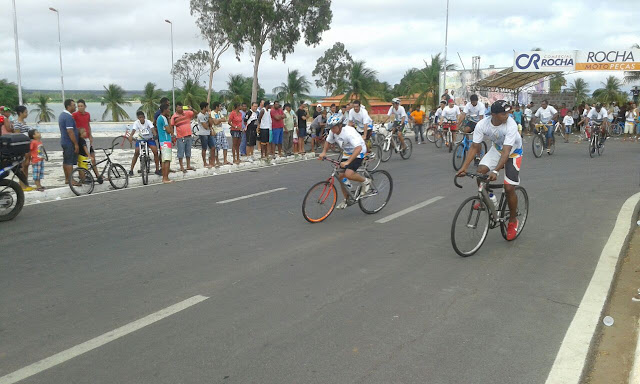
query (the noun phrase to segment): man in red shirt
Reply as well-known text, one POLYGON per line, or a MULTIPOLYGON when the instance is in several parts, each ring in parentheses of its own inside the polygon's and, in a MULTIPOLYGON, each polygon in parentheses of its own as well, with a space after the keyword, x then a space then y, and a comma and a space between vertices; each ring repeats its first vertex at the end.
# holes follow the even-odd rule
POLYGON ((192 136, 191 121, 194 117, 194 113, 190 106, 184 109, 182 102, 176 102, 176 110, 170 121, 170 127, 171 129, 175 128, 177 139, 178 157, 180 165, 180 169, 184 174, 189 170, 195 170, 190 164, 192 140, 192 136), (183 158, 186 157, 187 168, 183 168, 183 158))
POLYGON ((283 141, 284 121, 285 117, 284 112, 281 107, 279 102, 275 100, 274 104, 274 108, 270 112, 271 117, 272 121, 272 134, 271 153, 275 156, 275 148, 277 145, 278 151, 278 156, 282 158, 282 145, 283 141))
POLYGON ((94 148, 93 147, 93 138, 91 130, 90 119, 90 113, 86 111, 86 102, 82 99, 77 100, 77 111, 72 114, 74 120, 78 129, 79 130, 83 128, 86 130, 89 141, 90 141, 89 146, 90 157, 94 166, 96 164, 94 148))

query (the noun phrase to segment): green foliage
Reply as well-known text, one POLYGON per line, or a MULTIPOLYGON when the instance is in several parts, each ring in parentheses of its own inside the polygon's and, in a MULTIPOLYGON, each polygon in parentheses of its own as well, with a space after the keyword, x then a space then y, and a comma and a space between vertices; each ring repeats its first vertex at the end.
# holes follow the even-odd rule
POLYGON ((159 102, 162 95, 162 90, 156 88, 156 83, 148 82, 145 86, 143 93, 140 99, 141 105, 137 110, 144 112, 146 117, 150 117, 154 115, 156 110, 159 108, 159 102))
POLYGON ((9 107, 13 109, 17 106, 19 102, 17 85, 5 79, 0 79, 0 106, 5 106, 9 107))
POLYGON ((323 55, 317 60, 315 68, 311 74, 317 78, 315 81, 316 86, 325 89, 326 94, 332 93, 336 88, 340 80, 346 79, 353 63, 353 59, 349 53, 345 48, 344 44, 340 42, 336 42, 333 47, 325 51, 323 55))
POLYGON ((311 83, 307 80, 305 76, 300 74, 298 70, 288 71, 288 74, 286 83, 282 83, 279 87, 272 88, 276 98, 284 103, 289 103, 294 104, 296 100, 299 101, 308 97, 308 93, 310 93, 310 87, 311 83))
MULTIPOLYGON (((230 105, 234 103, 245 103, 249 104, 252 100, 251 96, 252 90, 253 78, 244 76, 239 74, 230 74, 227 83, 227 90, 221 91, 221 100, 230 105)), ((259 87, 257 98, 260 99, 265 99, 265 90, 259 87)))
POLYGON ((560 93, 562 86, 566 86, 567 82, 565 78, 562 74, 563 73, 556 73, 550 77, 550 92, 553 93, 560 93))
MULTIPOLYGON (((439 97, 438 93, 439 89, 440 73, 444 68, 444 60, 439 53, 434 56, 432 54, 430 62, 424 61, 425 66, 419 69, 415 68, 409 69, 405 74, 401 81, 395 88, 395 94, 400 95, 409 96, 417 94, 417 103, 420 105, 430 105, 435 108, 439 101, 439 97)), ((457 67, 453 64, 447 64, 447 70, 453 70, 457 67)))
POLYGON ((193 83, 199 83, 200 79, 206 71, 209 63, 209 53, 206 51, 200 50, 194 53, 185 53, 182 58, 176 61, 173 68, 174 74, 177 80, 183 84, 183 87, 189 80, 193 83))
POLYGON ((56 119, 52 109, 48 107, 49 97, 45 95, 40 94, 35 97, 36 101, 37 102, 33 103, 35 108, 30 111, 32 113, 37 115, 37 122, 49 122, 56 119))
POLYGON ((123 88, 116 84, 109 84, 108 86, 104 86, 105 94, 102 98, 101 105, 106 106, 105 110, 102 116, 102 120, 105 120, 106 116, 111 112, 111 121, 118 122, 122 120, 129 120, 130 118, 126 111, 120 105, 130 105, 130 102, 125 101, 124 96, 125 92, 123 88))
POLYGON ((334 94, 345 94, 341 102, 344 103, 353 99, 360 99, 364 105, 369 106, 369 98, 377 95, 378 86, 377 71, 366 67, 366 63, 363 61, 356 61, 353 64, 349 72, 347 79, 339 82, 334 94))
POLYGON ((593 98, 599 102, 608 104, 612 102, 619 102, 621 94, 621 89, 622 83, 619 79, 614 76, 608 76, 605 82, 601 82, 603 88, 596 89, 593 93, 593 98))
POLYGON ((189 78, 185 83, 179 94, 180 100, 176 94, 176 101, 181 100, 185 106, 191 106, 194 110, 199 111, 199 103, 207 100, 207 91, 195 81, 189 78))
POLYGON ((586 101, 588 97, 589 92, 588 84, 584 79, 580 78, 576 78, 573 82, 568 88, 569 92, 575 93, 575 104, 579 104, 586 101))
MULTIPOLYGON (((640 71, 625 71, 624 74, 624 82, 625 84, 629 84, 633 83, 640 82, 640 71)), ((640 45, 637 43, 632 45, 631 49, 640 49, 640 45)))

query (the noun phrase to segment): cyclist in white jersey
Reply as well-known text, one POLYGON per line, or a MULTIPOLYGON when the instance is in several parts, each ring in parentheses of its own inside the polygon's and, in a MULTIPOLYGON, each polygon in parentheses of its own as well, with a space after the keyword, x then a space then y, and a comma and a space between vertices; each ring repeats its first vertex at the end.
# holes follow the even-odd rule
POLYGON ((368 131, 368 126, 371 119, 366 109, 361 104, 360 100, 355 100, 351 103, 352 107, 348 112, 348 116, 346 119, 347 124, 355 129, 362 137, 365 141, 370 135, 370 131, 368 131))
POLYGON ((585 119, 585 126, 589 126, 589 122, 592 121, 600 125, 600 133, 601 139, 600 146, 604 145, 607 135, 607 130, 609 122, 607 110, 599 103, 597 103, 595 107, 590 110, 585 119))
POLYGON ((552 119, 557 121, 558 117, 558 111, 554 107, 549 105, 547 100, 543 100, 540 108, 536 112, 534 116, 538 118, 539 122, 547 127, 546 135, 547 147, 547 152, 550 153, 550 142, 553 137, 554 129, 552 119))
MULTIPOLYGON (((490 172, 489 181, 495 181, 500 170, 505 168, 504 187, 511 216, 510 215, 507 233, 507 240, 511 241, 516 237, 519 223, 517 219, 517 196, 515 192, 515 187, 520 184, 520 172, 523 152, 522 147, 522 140, 515 120, 511 117, 509 112, 511 108, 505 100, 498 100, 491 105, 491 117, 481 120, 476 126, 473 136, 473 144, 461 168, 456 175, 460 177, 465 176, 467 169, 477 153, 479 153, 482 141, 487 138, 493 142, 491 148, 483 157, 476 171, 481 174, 486 174, 490 172)), ((477 204, 474 208, 479 209, 481 204, 477 204)))
POLYGON ((456 136, 458 119, 460 114, 460 108, 455 104, 453 99, 448 100, 448 106, 443 109, 441 114, 440 125, 442 125, 444 129, 448 129, 451 130, 452 136, 452 143, 449 143, 449 145, 453 145, 456 141, 456 136))
POLYGON ((478 96, 474 94, 470 96, 470 101, 471 102, 467 103, 459 117, 458 124, 459 125, 467 118, 468 122, 464 128, 465 133, 473 132, 477 123, 484 118, 485 112, 485 108, 484 104, 478 102, 478 96))
POLYGON ((392 105, 389 110, 383 124, 389 122, 387 130, 393 132, 391 133, 397 132, 403 151, 406 149, 406 144, 404 143, 404 139, 402 133, 405 125, 408 121, 408 116, 403 106, 400 105, 400 98, 392 98, 392 105), (389 121, 393 115, 394 121, 390 122, 389 121))

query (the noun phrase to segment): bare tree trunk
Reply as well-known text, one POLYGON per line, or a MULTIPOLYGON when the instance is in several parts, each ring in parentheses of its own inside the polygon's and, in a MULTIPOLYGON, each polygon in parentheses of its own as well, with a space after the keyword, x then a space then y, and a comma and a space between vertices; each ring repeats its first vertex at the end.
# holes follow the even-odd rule
POLYGON ((211 61, 210 64, 210 68, 209 79, 208 88, 207 103, 210 103, 211 101, 212 87, 212 83, 213 79, 215 62, 211 61))
POLYGON ((253 76, 252 89, 251 102, 257 102, 258 86, 258 73, 259 65, 262 53, 262 45, 255 47, 254 67, 253 76))

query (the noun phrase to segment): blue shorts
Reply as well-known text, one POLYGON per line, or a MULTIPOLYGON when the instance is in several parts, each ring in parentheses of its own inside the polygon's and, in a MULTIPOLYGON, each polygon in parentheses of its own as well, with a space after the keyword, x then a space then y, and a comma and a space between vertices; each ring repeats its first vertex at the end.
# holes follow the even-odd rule
POLYGON ((282 128, 273 128, 272 131, 272 143, 275 144, 282 144, 283 142, 283 133, 284 129, 282 128))
POLYGON ((152 139, 148 139, 150 140, 138 140, 137 139, 135 147, 138 148, 139 148, 140 144, 141 141, 146 141, 148 146, 156 146, 156 142, 152 139))
POLYGON ((181 159, 185 157, 189 158, 191 157, 192 137, 190 136, 185 136, 187 137, 178 138, 177 141, 178 154, 178 158, 181 159))
POLYGON ((77 156, 79 156, 75 153, 75 149, 73 144, 62 144, 63 154, 63 165, 76 165, 77 163, 77 156))
POLYGON ((546 139, 547 138, 553 138, 553 136, 554 130, 553 125, 547 125, 546 139))
POLYGON ((298 127, 299 132, 298 136, 299 140, 302 137, 303 141, 307 134, 306 129, 306 127, 302 128, 298 127))
POLYGON ((201 142, 202 150, 206 151, 208 149, 214 149, 215 151, 215 136, 213 135, 200 135, 199 137, 201 142))

